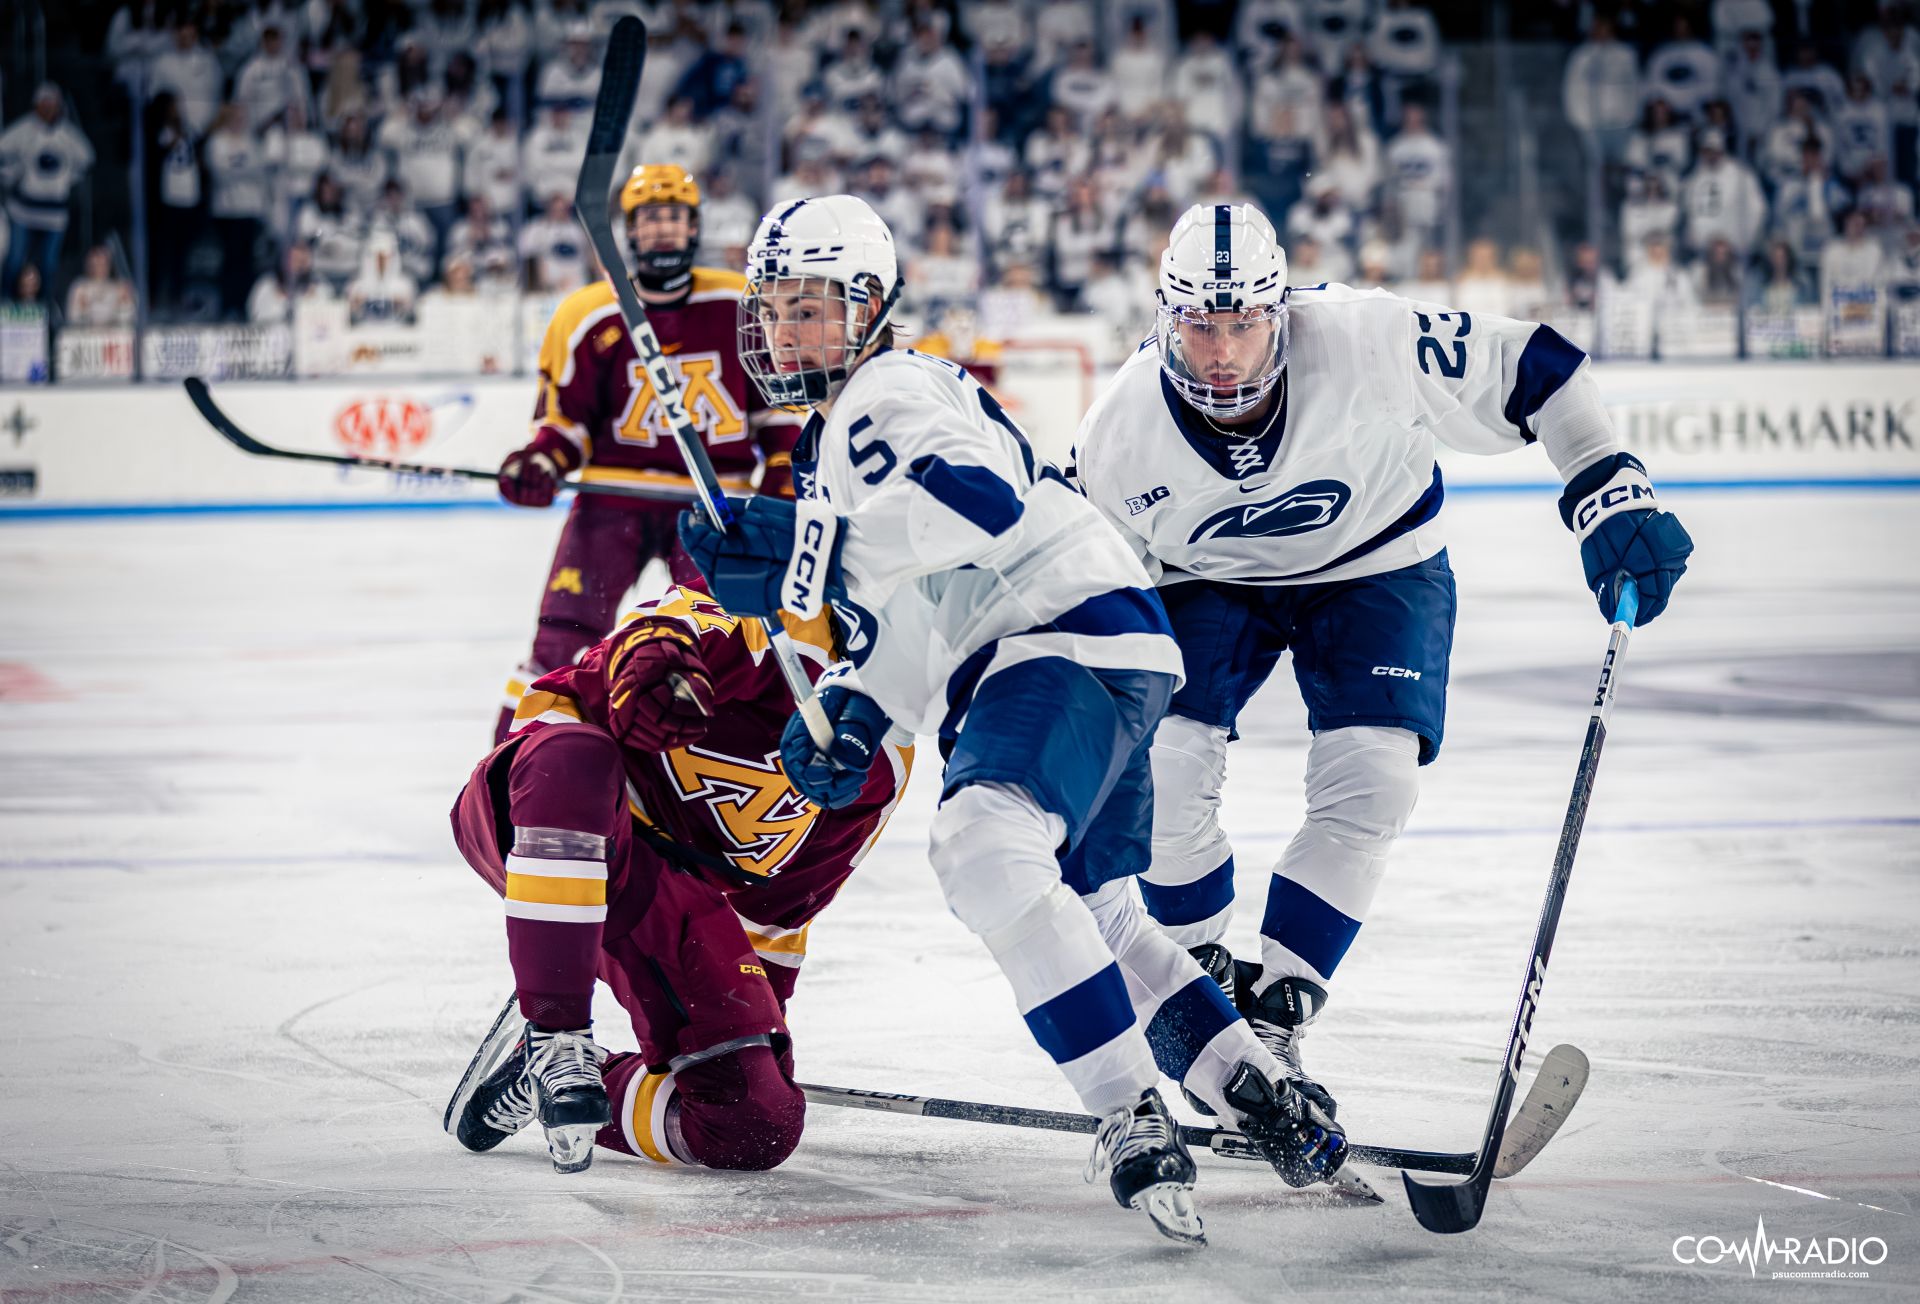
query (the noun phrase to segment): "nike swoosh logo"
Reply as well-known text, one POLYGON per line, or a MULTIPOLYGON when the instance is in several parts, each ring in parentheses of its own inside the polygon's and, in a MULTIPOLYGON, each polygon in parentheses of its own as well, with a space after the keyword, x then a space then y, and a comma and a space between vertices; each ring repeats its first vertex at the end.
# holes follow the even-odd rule
POLYGON ((1238 490, 1243 493, 1255 492, 1269 487, 1265 482, 1258 484, 1253 484, 1242 482, 1237 485, 1238 490))

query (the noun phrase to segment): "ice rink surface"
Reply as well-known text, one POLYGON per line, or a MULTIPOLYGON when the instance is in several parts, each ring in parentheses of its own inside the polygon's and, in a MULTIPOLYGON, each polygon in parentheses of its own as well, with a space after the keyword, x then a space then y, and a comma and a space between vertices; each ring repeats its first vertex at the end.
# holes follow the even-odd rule
MULTIPOLYGON (((1911 493, 1674 493, 1700 548, 1673 610, 1635 637, 1533 1044, 1574 1041, 1592 1056, 1593 1079, 1567 1130, 1522 1176, 1497 1186, 1478 1230, 1446 1239, 1418 1228, 1391 1173, 1371 1172, 1389 1203, 1360 1208, 1289 1190, 1262 1167, 1204 1156, 1199 1194, 1212 1246, 1183 1252, 1081 1179, 1086 1138, 817 1108, 797 1155, 770 1175, 667 1171, 607 1154, 585 1175, 558 1177, 531 1136, 472 1157, 438 1130, 443 1103, 509 985, 499 904, 452 852, 444 811, 485 745, 503 675, 524 653, 558 515, 485 510, 0 523, 0 1297, 7 1301, 838 1299, 883 1301, 1688 1300, 1920 1298, 1920 531, 1911 493), (1768 1281, 1783 1263, 1676 1264, 1677 1237, 1751 1241, 1762 1222, 1768 1240, 1853 1239, 1879 1262, 1865 1279, 1768 1281)), ((1357 1140, 1444 1150, 1476 1144, 1563 812, 1607 627, 1582 592, 1576 551, 1545 495, 1457 496, 1448 507, 1462 602, 1446 748, 1307 1052, 1357 1140)), ((875 853, 815 928, 792 1015, 803 1079, 1063 1109, 1075 1102, 1027 1036, 985 951, 944 911, 923 850, 936 784, 924 768, 875 853)), ((1248 954, 1267 872, 1299 818, 1304 715, 1285 666, 1243 722, 1227 790, 1244 902, 1230 937, 1248 954)), ((608 1002, 603 1039, 633 1044, 608 1002)))

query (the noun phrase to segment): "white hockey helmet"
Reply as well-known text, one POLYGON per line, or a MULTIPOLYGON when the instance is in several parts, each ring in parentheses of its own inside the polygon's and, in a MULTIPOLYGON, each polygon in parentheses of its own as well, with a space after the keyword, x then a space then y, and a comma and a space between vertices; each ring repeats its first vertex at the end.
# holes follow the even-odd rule
POLYGON ((738 331, 741 364, 769 403, 784 408, 809 408, 834 397, 867 347, 887 323, 901 289, 894 237, 883 220, 864 200, 845 194, 788 201, 765 215, 748 249, 747 290, 741 301, 738 331))
POLYGON ((1286 258, 1268 218, 1250 204, 1194 205, 1176 222, 1160 264, 1157 319, 1158 344, 1162 370, 1186 403, 1214 418, 1232 418, 1254 409, 1271 393, 1287 364, 1289 337, 1286 258))

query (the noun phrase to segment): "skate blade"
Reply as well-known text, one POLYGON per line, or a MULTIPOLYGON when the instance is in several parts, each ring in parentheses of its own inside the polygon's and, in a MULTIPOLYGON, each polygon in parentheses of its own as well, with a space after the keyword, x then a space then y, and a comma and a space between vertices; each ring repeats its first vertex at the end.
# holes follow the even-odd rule
POLYGON ((508 998, 467 1067, 443 1114, 443 1130, 457 1139, 459 1122, 466 1106, 481 1084, 497 1070, 517 1045, 522 1022, 518 1009, 518 997, 508 998))
POLYGON ((572 1173, 585 1170, 592 1162, 595 1140, 600 1125, 590 1124, 556 1126, 544 1130, 550 1156, 557 1172, 572 1173))
POLYGON ((1162 1235, 1180 1244, 1198 1247, 1207 1245, 1202 1222, 1193 1203, 1191 1188, 1177 1183, 1159 1183, 1146 1188, 1136 1195, 1130 1207, 1145 1213, 1162 1235))
POLYGON ((1374 1204, 1384 1204, 1384 1199, 1373 1185, 1363 1177, 1344 1166, 1324 1183, 1329 1191, 1338 1195, 1374 1204))

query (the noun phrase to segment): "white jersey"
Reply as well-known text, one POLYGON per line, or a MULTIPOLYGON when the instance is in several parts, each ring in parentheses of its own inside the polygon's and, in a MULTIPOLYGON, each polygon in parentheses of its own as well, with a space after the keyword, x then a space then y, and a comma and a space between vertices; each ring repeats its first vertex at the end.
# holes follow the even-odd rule
MULTIPOLYGON (((899 726, 921 734, 937 734, 949 712, 948 685, 970 656, 997 640, 1035 630, 1104 593, 1149 587, 1148 576, 1131 552, 1054 467, 1036 458, 1023 435, 988 392, 956 364, 905 349, 878 353, 856 369, 825 417, 811 420, 795 454, 796 489, 802 499, 826 501, 841 520, 841 567, 849 598, 836 602, 848 660, 829 673, 869 694, 899 726)), ((1019 641, 1019 656, 1063 655, 1089 666, 1181 674, 1178 648, 1164 635, 1052 630, 1019 641)))
POLYGON ((1160 585, 1196 579, 1267 585, 1328 582, 1397 569, 1433 557, 1445 545, 1438 519, 1444 491, 1432 441, 1469 453, 1493 454, 1541 440, 1564 479, 1618 448, 1582 353, 1549 328, 1511 319, 1447 310, 1387 293, 1333 285, 1289 291, 1292 351, 1269 418, 1225 433, 1183 402, 1163 376, 1151 339, 1125 364, 1082 421, 1070 475, 1130 543, 1160 585))

